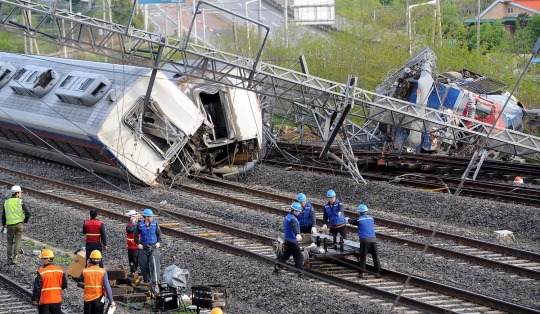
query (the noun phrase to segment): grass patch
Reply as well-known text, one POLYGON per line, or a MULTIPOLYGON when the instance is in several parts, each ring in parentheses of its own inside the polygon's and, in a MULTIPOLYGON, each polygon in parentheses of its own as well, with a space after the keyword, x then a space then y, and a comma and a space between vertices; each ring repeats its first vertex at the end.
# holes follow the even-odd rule
POLYGON ((60 263, 71 264, 71 263, 73 260, 73 258, 67 257, 55 257, 54 262, 56 263, 60 263))

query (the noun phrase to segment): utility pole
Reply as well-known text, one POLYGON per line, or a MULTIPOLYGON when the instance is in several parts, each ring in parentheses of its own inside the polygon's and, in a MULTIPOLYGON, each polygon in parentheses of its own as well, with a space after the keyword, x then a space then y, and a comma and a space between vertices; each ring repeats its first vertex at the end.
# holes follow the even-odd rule
MULTIPOLYGON (((259 23, 262 23, 262 6, 261 1, 263 0, 258 0, 258 19, 259 23)), ((260 44, 262 40, 262 31, 263 33, 262 27, 263 26, 259 25, 258 30, 258 43, 260 44)))
POLYGON ((284 32, 285 48, 288 48, 288 0, 285 0, 284 3, 284 32))
POLYGON ((178 0, 177 5, 177 35, 179 39, 182 38, 182 15, 180 2, 178 0))
POLYGON ((481 2, 482 1, 478 0, 478 7, 477 24, 477 52, 479 52, 480 42, 480 28, 481 30, 480 23, 480 18, 481 2))
POLYGON ((440 4, 440 0, 436 0, 436 11, 437 15, 438 31, 439 46, 442 47, 442 30, 441 19, 440 4))

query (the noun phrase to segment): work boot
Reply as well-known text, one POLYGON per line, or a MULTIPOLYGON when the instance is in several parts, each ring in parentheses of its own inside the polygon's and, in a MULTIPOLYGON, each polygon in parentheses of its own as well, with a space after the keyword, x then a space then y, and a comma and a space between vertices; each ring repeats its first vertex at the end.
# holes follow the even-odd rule
POLYGON ((6 265, 11 265, 12 263, 12 258, 10 257, 9 256, 6 262, 6 265))
POLYGON ((364 278, 364 273, 358 273, 356 276, 357 278, 362 279, 364 278))
POLYGON ((19 264, 19 262, 17 258, 13 259, 12 260, 12 264, 17 265, 15 264, 19 264))

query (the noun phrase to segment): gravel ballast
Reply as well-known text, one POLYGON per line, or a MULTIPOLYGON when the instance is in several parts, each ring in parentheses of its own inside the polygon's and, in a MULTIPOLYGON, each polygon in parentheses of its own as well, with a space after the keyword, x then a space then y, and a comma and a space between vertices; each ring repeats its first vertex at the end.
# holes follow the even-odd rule
MULTIPOLYGON (((225 313, 289 313, 287 304, 295 304, 295 308, 305 309, 303 313, 351 313, 384 311, 376 302, 371 303, 358 297, 336 292, 285 274, 276 278, 271 275, 272 266, 241 257, 231 256, 217 250, 179 239, 165 238, 161 254, 161 269, 173 263, 190 271, 189 285, 204 284, 224 284, 234 291, 225 313)), ((247 186, 276 192, 293 197, 300 192, 306 193, 309 201, 322 203, 327 190, 333 188, 352 211, 361 203, 367 203, 374 218, 383 217, 426 226, 433 226, 435 220, 448 202, 449 197, 443 194, 425 192, 378 182, 371 182, 367 185, 358 185, 345 178, 298 172, 289 172, 262 164, 240 179, 240 183, 247 186)), ((88 173, 43 163, 31 162, 27 159, 4 153, 0 165, 129 198, 144 202, 157 204, 165 199, 168 204, 158 206, 179 211, 270 236, 278 235, 282 228, 282 216, 263 213, 233 205, 207 201, 183 192, 160 187, 150 188, 132 185, 132 194, 125 195, 88 173)), ((493 241, 491 231, 502 229, 513 230, 519 243, 509 245, 539 251, 538 209, 517 205, 460 197, 453 210, 449 212, 446 223, 441 230, 493 241)), ((441 257, 428 255, 418 267, 416 275, 487 295, 539 309, 540 301, 537 281, 519 277, 493 269, 477 267, 459 260, 449 261, 441 257)), ((24 195, 35 214, 24 234, 44 242, 54 242, 61 248, 73 251, 83 245, 82 223, 87 217, 86 212, 24 195)), ((404 272, 409 270, 420 251, 386 242, 380 242, 379 247, 383 267, 404 272)), ((107 267, 126 266, 124 223, 107 222, 111 249, 105 255, 107 267)), ((23 256, 21 265, 3 266, 2 271, 13 277, 22 277, 30 286, 40 262, 34 257, 23 256)), ((71 282, 65 297, 66 308, 76 314, 82 305, 82 291, 71 282)), ((122 181, 107 178, 127 191, 129 186, 122 181)), ((3 179, 8 180, 9 176, 2 174, 3 179)))

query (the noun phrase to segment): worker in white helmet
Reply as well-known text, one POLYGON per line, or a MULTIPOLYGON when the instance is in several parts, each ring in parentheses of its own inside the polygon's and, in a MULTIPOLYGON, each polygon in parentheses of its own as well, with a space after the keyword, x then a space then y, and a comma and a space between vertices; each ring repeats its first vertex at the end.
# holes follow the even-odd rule
POLYGON ((8 237, 7 242, 7 252, 8 264, 18 264, 18 254, 20 250, 20 244, 25 223, 29 221, 31 214, 27 205, 22 202, 22 190, 20 186, 16 185, 11 188, 12 197, 5 201, 2 212, 2 224, 3 228, 7 228, 7 233, 8 237))

